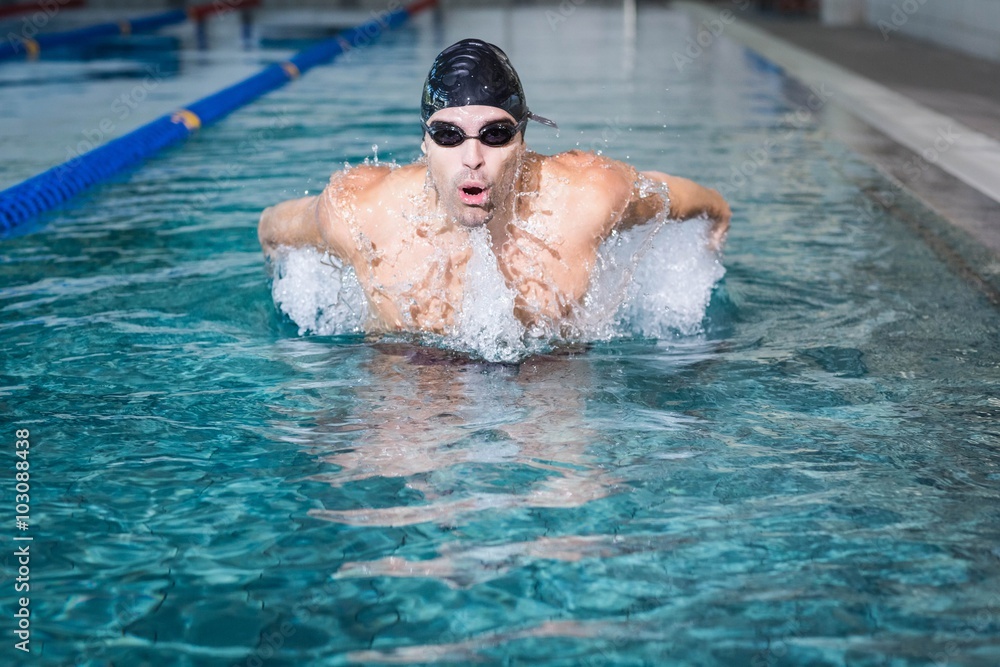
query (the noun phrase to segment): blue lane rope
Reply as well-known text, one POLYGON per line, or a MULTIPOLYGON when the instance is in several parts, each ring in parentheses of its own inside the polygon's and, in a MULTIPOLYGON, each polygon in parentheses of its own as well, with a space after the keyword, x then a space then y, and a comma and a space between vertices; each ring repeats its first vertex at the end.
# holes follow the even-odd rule
POLYGON ((0 192, 0 232, 5 234, 21 224, 65 202, 80 192, 149 157, 162 149, 185 139, 202 126, 209 125, 304 73, 313 67, 327 63, 356 44, 369 43, 379 37, 383 29, 393 29, 405 23, 411 14, 434 3, 420 2, 367 22, 303 50, 287 61, 270 65, 255 75, 160 118, 86 153, 0 192))
POLYGON ((37 58, 41 50, 84 43, 106 37, 153 32, 167 26, 185 22, 188 18, 188 13, 184 10, 180 9, 124 21, 103 23, 67 31, 42 34, 32 38, 24 38, 10 39, 0 43, 0 60, 8 59, 24 55, 30 58, 37 58))

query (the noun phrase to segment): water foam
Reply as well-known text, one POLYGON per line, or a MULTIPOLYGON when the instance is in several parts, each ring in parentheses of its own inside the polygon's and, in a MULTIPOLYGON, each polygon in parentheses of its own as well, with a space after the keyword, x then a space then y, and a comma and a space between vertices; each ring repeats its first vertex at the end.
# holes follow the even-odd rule
POLYGON ((515 291, 507 285, 498 265, 496 256, 492 249, 488 232, 485 227, 470 230, 470 240, 472 256, 467 266, 462 305, 454 329, 442 342, 447 346, 482 357, 490 361, 513 362, 529 354, 529 341, 525 327, 514 315, 515 291))
POLYGON ((662 224, 647 230, 634 230, 625 233, 623 246, 637 248, 631 256, 632 280, 625 288, 619 332, 655 338, 664 338, 674 334, 691 335, 700 332, 714 285, 723 277, 725 272, 718 253, 708 249, 707 240, 712 224, 708 219, 701 218, 678 224, 662 224))
POLYGON ((369 317, 368 303, 353 268, 335 257, 312 248, 292 248, 282 247, 273 259, 272 297, 279 309, 299 326, 299 335, 310 333, 329 335, 363 332, 369 317))
MULTIPOLYGON (((699 333, 713 289, 725 273, 718 254, 708 248, 706 238, 712 223, 703 218, 679 222, 660 217, 633 229, 614 233, 601 247, 590 288, 572 318, 560 331, 528 330, 514 315, 515 292, 507 285, 499 269, 485 229, 470 230, 471 259, 467 267, 463 301, 454 326, 446 335, 429 337, 434 344, 495 362, 513 362, 562 342, 587 342, 637 336, 660 338, 699 333)), ((369 315, 367 300, 352 268, 313 249, 285 249, 276 258, 272 294, 279 309, 298 325, 300 335, 310 333, 324 335, 364 332, 369 315)))

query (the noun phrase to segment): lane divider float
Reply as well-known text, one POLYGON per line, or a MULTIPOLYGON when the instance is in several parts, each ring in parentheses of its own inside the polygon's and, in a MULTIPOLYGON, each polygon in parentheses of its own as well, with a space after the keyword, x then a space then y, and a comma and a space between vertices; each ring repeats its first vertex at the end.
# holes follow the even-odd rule
POLYGON ((166 147, 181 142, 194 132, 215 122, 249 103, 297 78, 315 66, 327 63, 356 45, 373 43, 384 31, 397 28, 418 12, 434 5, 437 0, 420 0, 403 8, 384 14, 305 49, 286 61, 269 65, 259 72, 237 83, 144 125, 133 131, 0 192, 0 236, 8 234, 17 227, 54 208, 94 185, 106 180, 121 171, 140 163, 166 147))

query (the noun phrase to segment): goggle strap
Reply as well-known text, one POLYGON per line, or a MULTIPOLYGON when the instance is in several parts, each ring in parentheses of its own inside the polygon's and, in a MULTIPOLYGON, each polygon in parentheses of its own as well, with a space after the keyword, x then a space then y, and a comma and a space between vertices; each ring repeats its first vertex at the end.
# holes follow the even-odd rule
POLYGON ((528 112, 527 117, 540 123, 558 130, 558 125, 553 121, 544 117, 535 114, 531 112, 528 112))

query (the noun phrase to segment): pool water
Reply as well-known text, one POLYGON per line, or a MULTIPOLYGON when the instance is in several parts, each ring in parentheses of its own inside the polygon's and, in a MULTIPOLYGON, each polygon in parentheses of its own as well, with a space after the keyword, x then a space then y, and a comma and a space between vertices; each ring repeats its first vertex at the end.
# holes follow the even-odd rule
MULTIPOLYGON (((1000 315, 987 299, 943 264, 903 220, 869 199, 892 185, 830 135, 826 107, 802 112, 810 92, 724 38, 681 69, 670 53, 697 29, 682 12, 645 5, 630 28, 617 9, 577 5, 555 22, 544 7, 457 11, 422 18, 348 60, 310 73, 136 170, 92 191, 0 245, 0 396, 13 468, 14 429, 31 429, 31 664, 211 665, 482 664, 537 665, 1000 665, 1000 315), (649 329, 554 346, 509 364, 422 341, 305 332, 276 305, 256 238, 256 219, 265 205, 322 189, 331 171, 372 158, 408 162, 417 156, 417 98, 426 67, 442 47, 470 34, 501 44, 521 72, 532 109, 561 123, 559 133, 532 126, 528 144, 543 153, 582 147, 721 187, 736 214, 718 277, 705 268, 710 300, 696 326, 654 316, 649 329)), ((193 98, 191 91, 235 72, 288 54, 239 48, 236 29, 204 54, 182 45, 177 69, 142 110, 154 117, 193 98)), ((81 124, 25 137, 26 144, 69 145, 140 78, 90 76, 106 62, 3 64, 0 78, 15 89, 34 66, 65 69, 79 100, 81 124)), ((7 135, 2 176, 10 183, 31 175, 39 158, 7 135)), ((3 128, 25 122, 27 109, 4 104, 3 128)), ((929 225, 937 219, 916 201, 898 205, 929 225)), ((17 565, 5 550, 5 610, 17 565)), ((39 84, 32 95, 64 94, 39 84)))

